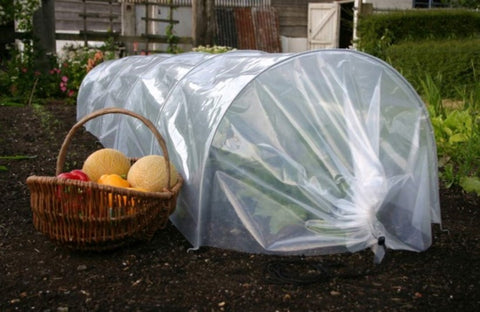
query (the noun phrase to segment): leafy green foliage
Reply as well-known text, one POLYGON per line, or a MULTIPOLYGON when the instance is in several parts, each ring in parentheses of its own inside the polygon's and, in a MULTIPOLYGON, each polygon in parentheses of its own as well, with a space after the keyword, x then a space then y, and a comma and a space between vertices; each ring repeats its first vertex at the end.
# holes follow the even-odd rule
POLYGON ((443 9, 441 10, 417 10, 395 11, 389 13, 366 15, 360 17, 357 30, 360 38, 357 43, 358 49, 370 54, 383 58, 386 48, 392 45, 408 41, 436 40, 457 39, 469 39, 478 37, 480 33, 480 13, 475 11, 459 9, 454 10, 450 9, 443 9))
POLYGON ((0 0, 0 25, 5 25, 13 21, 14 20, 15 10, 14 1, 12 0, 0 0))
POLYGON ((2 103, 10 102, 14 102, 26 104, 33 98, 42 100, 50 98, 63 99, 72 103, 75 101, 78 90, 83 79, 88 71, 105 60, 113 59, 115 55, 112 48, 107 42, 104 46, 97 48, 70 45, 65 47, 61 56, 51 56, 49 68, 47 72, 41 71, 36 69, 35 61, 35 54, 38 53, 31 44, 27 41, 22 50, 12 47, 11 52, 11 59, 2 61, 0 72, 0 94, 2 94, 2 103))
POLYGON ((475 192, 479 197, 480 195, 480 178, 478 177, 462 177, 460 180, 460 186, 467 192, 475 192))
POLYGON ((216 54, 224 53, 229 51, 234 50, 233 48, 224 46, 219 46, 216 45, 212 46, 200 46, 193 48, 193 51, 198 52, 203 52, 207 53, 216 54))
POLYGON ((181 50, 178 46, 179 37, 175 35, 174 30, 175 21, 173 19, 173 12, 175 8, 172 4, 172 0, 168 0, 168 5, 170 5, 169 18, 169 22, 167 26, 166 27, 166 34, 168 46, 167 49, 167 53, 171 53, 176 54, 181 52, 181 50))
POLYGON ((463 93, 463 97, 460 106, 448 106, 443 102, 439 96, 439 88, 433 81, 428 75, 422 84, 424 97, 427 103, 432 125, 434 130, 437 147, 437 154, 439 159, 440 177, 447 188, 453 185, 460 185, 466 192, 475 192, 480 193, 480 183, 476 183, 480 180, 480 150, 480 85, 468 93, 463 93))
POLYGON ((73 101, 75 99, 82 81, 86 74, 96 66, 104 61, 114 59, 115 55, 113 43, 112 41, 108 41, 101 47, 86 47, 78 45, 69 45, 65 46, 62 55, 58 58, 58 62, 61 75, 61 80, 59 86, 64 98, 70 99, 73 101))
POLYGON ((0 24, 5 25, 15 20, 17 30, 24 33, 21 39, 20 46, 15 46, 9 47, 10 53, 10 60, 0 59, 0 92, 3 96, 20 97, 27 99, 33 88, 38 81, 40 73, 35 67, 35 61, 38 57, 40 52, 34 49, 34 40, 32 32, 33 26, 32 15, 40 7, 40 0, 22 0, 16 1, 2 0, 0 11, 0 24))
POLYGON ((167 49, 167 53, 171 53, 176 54, 180 52, 180 50, 178 46, 179 37, 175 35, 173 29, 174 25, 175 24, 171 23, 166 26, 166 33, 168 46, 167 49))
POLYGON ((41 5, 40 0, 0 0, 0 25, 4 25, 14 20, 16 21, 18 30, 27 32, 31 31, 32 27, 32 18, 33 14, 41 5))
POLYGON ((310 218, 307 212, 296 204, 292 204, 292 197, 299 203, 304 203, 308 206, 311 200, 301 192, 296 185, 290 185, 281 181, 262 165, 254 161, 224 150, 214 148, 212 151, 216 166, 220 172, 225 172, 230 178, 230 183, 237 184, 235 196, 243 204, 252 208, 254 217, 262 219, 265 224, 268 224, 269 233, 273 235, 277 234, 284 228, 304 221, 310 218))
POLYGON ((418 91, 422 89, 422 80, 426 75, 431 76, 434 82, 439 86, 440 94, 443 98, 454 98, 459 96, 457 89, 468 90, 475 89, 480 82, 480 75, 478 75, 478 69, 480 69, 480 39, 464 40, 445 40, 435 41, 431 40, 415 42, 407 42, 390 46, 385 51, 385 59, 405 77, 413 86, 418 91))
MULTIPOLYGON (((18 155, 15 155, 11 156, 0 156, 0 161, 3 160, 26 160, 36 158, 37 156, 18 155)), ((8 167, 4 165, 0 165, 0 171, 7 171, 8 169, 8 167)))
POLYGON ((463 8, 480 9, 480 2, 477 0, 449 0, 448 3, 451 7, 458 8, 458 7, 463 8))
MULTIPOLYGON (((364 16, 360 18, 358 31, 360 38, 357 45, 360 50, 374 55, 387 61, 402 74, 423 97, 427 103, 435 136, 439 161, 440 177, 445 186, 459 185, 467 192, 480 192, 480 114, 480 77, 477 72, 480 66, 480 12, 471 10, 460 10, 444 9, 442 10, 410 10, 364 16)), ((468 0, 451 2, 457 6, 474 8, 479 4, 468 0)))
POLYGON ((40 64, 39 60, 44 58, 45 53, 37 46, 37 40, 33 35, 33 14, 41 5, 40 0, 0 0, 0 25, 8 24, 15 20, 17 30, 22 33, 21 43, 9 46, 9 58, 0 59, 0 97, 1 103, 30 103, 34 100, 50 98, 63 99, 73 102, 81 82, 89 69, 106 59, 110 59, 114 48, 112 40, 107 41, 103 47, 98 49, 68 47, 70 51, 64 59, 60 58, 55 55, 46 55, 46 64, 40 64), (102 51, 101 57, 96 55, 97 51, 102 51))

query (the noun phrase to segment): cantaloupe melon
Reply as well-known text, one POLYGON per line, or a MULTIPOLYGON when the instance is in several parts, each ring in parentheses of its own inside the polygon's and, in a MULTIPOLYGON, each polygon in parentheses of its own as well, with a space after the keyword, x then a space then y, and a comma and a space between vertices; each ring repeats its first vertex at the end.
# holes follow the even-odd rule
POLYGON ((130 168, 130 160, 121 152, 117 150, 109 148, 105 148, 96 151, 89 155, 85 161, 83 165, 82 169, 89 177, 93 181, 97 181, 104 174, 117 174, 121 176, 126 176, 130 168))
MULTIPOLYGON (((131 167, 126 178, 132 187, 141 188, 151 192, 159 192, 168 186, 166 166, 165 157, 158 155, 148 155, 137 160, 131 167)), ((173 164, 170 163, 170 186, 173 186, 177 181, 177 171, 173 164)))

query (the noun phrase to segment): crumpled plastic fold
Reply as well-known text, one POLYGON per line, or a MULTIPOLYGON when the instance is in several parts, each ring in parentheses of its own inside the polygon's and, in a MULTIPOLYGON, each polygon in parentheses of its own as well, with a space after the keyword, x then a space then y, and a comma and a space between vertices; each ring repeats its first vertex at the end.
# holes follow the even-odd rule
MULTIPOLYGON (((256 51, 235 51, 217 55, 193 52, 176 55, 133 56, 103 63, 93 69, 85 78, 80 88, 77 107, 78 118, 98 109, 114 106, 130 109, 149 118, 165 138, 171 160, 185 180, 176 211, 170 219, 195 249, 203 245, 254 253, 315 255, 358 251, 372 247, 378 263, 383 258, 384 248, 418 251, 425 251, 432 243, 431 224, 441 222, 438 189, 437 158, 433 132, 425 106, 410 84, 396 71, 385 62, 363 53, 350 50, 318 50, 294 54, 280 53, 273 54, 256 51)), ((131 157, 162 153, 148 129, 129 116, 107 116, 87 122, 86 127, 105 146, 119 149, 131 157)))

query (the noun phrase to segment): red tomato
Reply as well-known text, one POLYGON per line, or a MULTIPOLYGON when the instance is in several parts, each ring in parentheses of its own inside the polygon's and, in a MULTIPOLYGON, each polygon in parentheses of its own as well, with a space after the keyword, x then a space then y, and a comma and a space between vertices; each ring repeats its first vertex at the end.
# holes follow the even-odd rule
POLYGON ((77 177, 78 180, 84 181, 88 181, 90 180, 87 174, 86 174, 81 170, 77 169, 70 171, 70 174, 76 177, 77 177))
POLYGON ((90 179, 82 170, 76 169, 69 172, 60 173, 57 177, 60 178, 70 179, 74 180, 89 181, 90 179))

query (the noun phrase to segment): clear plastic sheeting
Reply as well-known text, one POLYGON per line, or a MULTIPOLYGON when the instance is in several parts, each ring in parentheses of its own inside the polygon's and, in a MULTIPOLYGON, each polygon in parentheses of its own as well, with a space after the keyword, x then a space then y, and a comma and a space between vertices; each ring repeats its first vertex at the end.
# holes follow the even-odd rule
MULTIPOLYGON (((257 253, 314 255, 357 251, 371 247, 381 261, 383 247, 378 249, 378 241, 385 242, 386 248, 421 251, 432 245, 431 223, 441 223, 438 191, 437 158, 433 132, 424 104, 404 78, 387 64, 366 54, 349 50, 320 50, 294 54, 271 54, 254 51, 235 51, 217 55, 190 53, 175 55, 134 56, 100 64, 87 75, 81 86, 78 98, 78 118, 98 109, 113 106, 126 108, 148 117, 165 137, 171 160, 185 180, 176 211, 169 219, 195 248, 210 246, 257 253)), ((119 149, 131 157, 161 153, 152 136, 138 122, 119 115, 100 118, 87 124, 87 130, 96 136, 104 146, 119 149)))

